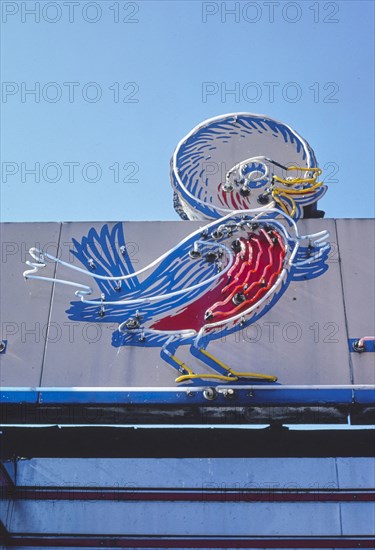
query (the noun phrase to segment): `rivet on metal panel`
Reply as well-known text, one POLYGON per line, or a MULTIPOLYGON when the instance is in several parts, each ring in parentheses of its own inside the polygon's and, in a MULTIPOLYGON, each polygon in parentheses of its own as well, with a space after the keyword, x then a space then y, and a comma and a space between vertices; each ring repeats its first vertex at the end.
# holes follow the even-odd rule
POLYGON ((114 288, 114 289, 116 292, 120 292, 122 288, 122 280, 118 280, 115 287, 114 288))
POLYGON ((210 400, 212 400, 216 398, 216 390, 215 392, 214 388, 210 387, 203 391, 203 395, 205 399, 210 400))
POLYGON ((193 245, 193 249, 191 251, 190 249, 189 256, 193 259, 197 259, 201 257, 201 253, 199 250, 199 244, 196 240, 193 245))
POLYGON ((231 388, 227 389, 226 389, 222 392, 225 398, 229 398, 230 399, 234 397, 235 395, 235 390, 231 388))
POLYGON ((226 182, 222 184, 222 188, 224 192, 228 192, 228 193, 233 191, 233 187, 231 183, 227 181, 226 182))
POLYGON ((212 237, 216 240, 220 239, 224 236, 223 235, 222 231, 218 230, 216 230, 212 232, 212 237))
POLYGON ((365 347, 364 345, 360 346, 359 344, 359 340, 356 340, 352 345, 354 351, 361 353, 365 351, 365 347))
POLYGON ((138 329, 140 327, 140 323, 138 319, 134 317, 130 317, 130 318, 126 320, 125 324, 126 328, 130 330, 134 329, 138 329))
POLYGON ((349 339, 349 347, 351 343, 351 351, 356 351, 354 352, 361 353, 371 351, 375 351, 375 337, 371 336, 366 336, 359 339, 349 339))

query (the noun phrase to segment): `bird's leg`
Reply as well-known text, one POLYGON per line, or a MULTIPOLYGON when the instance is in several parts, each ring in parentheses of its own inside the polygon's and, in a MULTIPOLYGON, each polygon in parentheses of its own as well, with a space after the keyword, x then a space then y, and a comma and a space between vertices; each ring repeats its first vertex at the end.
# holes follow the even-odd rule
MULTIPOLYGON (((172 341, 168 341, 161 347, 160 355, 163 359, 180 373, 184 375, 194 375, 193 371, 184 363, 176 357, 175 353, 178 347, 177 343, 172 341)), ((180 377, 176 379, 176 383, 178 381, 180 377)))
POLYGON ((239 379, 233 375, 213 374, 197 374, 189 367, 174 355, 179 345, 175 342, 167 341, 161 349, 160 355, 170 365, 181 373, 181 376, 177 377, 174 382, 178 383, 193 380, 199 380, 212 379, 222 381, 235 381, 239 379))
POLYGON ((191 346, 190 350, 193 355, 218 372, 223 373, 227 373, 225 377, 227 381, 235 381, 239 379, 245 378, 250 379, 254 379, 267 382, 276 382, 278 377, 271 375, 267 375, 258 373, 250 372, 244 372, 236 371, 218 359, 208 352, 203 347, 199 347, 197 342, 191 346))

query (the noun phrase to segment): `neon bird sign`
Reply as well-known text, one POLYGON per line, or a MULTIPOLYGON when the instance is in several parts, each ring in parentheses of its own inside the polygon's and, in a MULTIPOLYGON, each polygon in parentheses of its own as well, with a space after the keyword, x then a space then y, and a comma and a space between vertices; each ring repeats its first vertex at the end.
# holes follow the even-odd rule
MULTIPOLYGON (((176 383, 201 383, 207 379, 240 384, 247 379, 264 382, 274 382, 278 379, 274 375, 251 372, 238 372, 206 351, 209 343, 253 323, 275 305, 292 281, 299 281, 317 277, 326 271, 329 248, 327 231, 301 236, 295 220, 302 213, 301 205, 309 204, 324 192, 322 184, 315 181, 319 168, 311 165, 312 153, 309 158, 303 153, 307 166, 305 178, 292 178, 284 181, 266 165, 264 156, 248 157, 229 170, 221 191, 231 193, 236 186, 240 197, 253 201, 266 192, 273 199, 263 207, 231 210, 224 215, 218 203, 218 193, 205 203, 199 188, 195 187, 198 200, 185 201, 192 193, 192 187, 186 195, 182 189, 177 208, 184 209, 190 216, 204 217, 210 214, 214 219, 140 270, 135 271, 126 249, 126 240, 122 223, 118 223, 111 230, 106 223, 99 232, 93 228, 80 240, 73 240, 74 247, 73 254, 81 263, 83 267, 67 263, 36 248, 29 250, 34 262, 25 262, 32 268, 24 272, 24 278, 49 281, 74 287, 77 300, 72 302, 67 312, 70 319, 88 322, 116 323, 119 327, 112 335, 112 346, 159 347, 161 358, 178 372, 176 383), (100 298, 92 298, 93 288, 83 282, 39 276, 37 272, 45 266, 45 259, 51 260, 85 277, 89 276, 95 280, 100 292, 100 298), (191 354, 210 368, 212 373, 198 373, 178 358, 178 347, 189 345, 191 354), (281 185, 292 192, 292 202, 287 192, 274 191, 281 185), (140 276, 146 273, 147 277, 141 280, 140 276)), ((217 188, 217 182, 205 180, 206 190, 217 188)), ((178 171, 182 178, 187 164, 183 163, 178 171)), ((301 144, 294 148, 301 153, 301 144)), ((172 183, 177 191, 176 183, 172 176, 172 183)), ((175 152, 172 164, 178 159, 175 152)), ((236 124, 243 115, 237 115, 236 124)), ((203 143, 198 139, 200 149, 203 143)))

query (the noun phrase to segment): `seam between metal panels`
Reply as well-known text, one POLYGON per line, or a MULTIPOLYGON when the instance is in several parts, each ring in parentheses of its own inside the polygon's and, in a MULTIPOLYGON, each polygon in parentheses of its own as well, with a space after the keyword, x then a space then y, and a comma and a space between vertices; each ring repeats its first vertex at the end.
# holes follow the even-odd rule
MULTIPOLYGON (((48 315, 47 326, 43 351, 42 361, 40 377, 39 385, 42 386, 42 381, 44 370, 46 355, 48 340, 50 327, 50 323, 52 315, 52 311, 54 295, 55 293, 56 283, 53 283, 52 286, 50 298, 50 303, 48 315)), ((58 233, 57 246, 57 255, 60 249, 60 245, 62 230, 62 222, 60 222, 60 228, 58 233)), ((53 278, 56 278, 57 264, 55 262, 53 274, 53 278)))
POLYGON ((15 532, 8 534, 9 538, 8 545, 14 547, 47 547, 91 548, 104 546, 108 548, 160 549, 175 548, 207 549, 250 548, 324 548, 328 549, 339 548, 351 548, 355 547, 374 548, 374 538, 370 535, 347 536, 343 537, 335 536, 282 536, 215 536, 195 535, 191 536, 179 535, 126 535, 120 534, 110 535, 96 534, 98 535, 84 534, 80 535, 73 533, 59 534, 53 533, 43 534, 15 532))
MULTIPOLYGON (((337 225, 337 219, 334 219, 334 221, 336 236, 338 255, 339 271, 340 275, 341 289, 343 301, 343 309, 345 322, 346 336, 346 342, 349 337, 349 330, 347 312, 345 298, 343 277, 341 256, 340 249, 339 235, 337 225)), ((351 354, 347 349, 348 362, 349 366, 349 371, 351 384, 354 384, 354 377, 353 364, 351 354)))
MULTIPOLYGON (((340 535, 343 536, 342 514, 341 502, 338 502, 339 519, 340 529, 340 535)), ((337 457, 334 458, 337 484, 338 489, 340 490, 339 477, 338 466, 337 461, 337 457)))

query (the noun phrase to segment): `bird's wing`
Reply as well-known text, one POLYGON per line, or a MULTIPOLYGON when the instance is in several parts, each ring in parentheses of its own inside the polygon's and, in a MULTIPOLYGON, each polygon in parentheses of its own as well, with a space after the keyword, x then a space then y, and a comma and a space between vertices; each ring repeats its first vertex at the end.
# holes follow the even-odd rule
MULTIPOLYGON (((95 228, 91 228, 88 234, 79 241, 75 239, 72 240, 74 248, 71 252, 83 265, 87 270, 92 272, 93 276, 98 275, 112 277, 119 277, 134 273, 134 269, 127 250, 122 223, 118 223, 110 230, 106 223, 99 232, 95 228)), ((102 293, 109 297, 117 294, 115 290, 116 285, 116 281, 110 281, 95 279, 102 293)), ((139 282, 136 276, 128 279, 122 280, 121 284, 124 290, 130 291, 134 291, 139 287, 139 282)))
MULTIPOLYGON (((213 282, 194 288, 199 284, 212 278, 218 273, 217 265, 206 260, 205 253, 213 250, 211 245, 203 246, 201 258, 193 260, 189 255, 195 237, 174 248, 170 254, 155 267, 149 276, 141 283, 135 278, 124 281, 119 292, 114 289, 116 285, 114 281, 102 281, 97 279, 100 290, 106 295, 103 304, 106 313, 100 318, 100 305, 87 304, 80 301, 72 302, 70 309, 66 311, 70 319, 97 322, 121 322, 133 315, 138 310, 143 322, 150 321, 186 304, 200 296, 213 282), (106 305, 105 301, 116 301, 133 300, 138 299, 151 299, 143 303, 133 304, 122 303, 118 305, 106 305), (154 302, 154 296, 160 297, 154 302)), ((104 226, 99 235, 94 229, 90 230, 88 237, 84 237, 80 243, 74 241, 76 249, 75 255, 89 270, 89 258, 95 262, 95 273, 121 276, 130 267, 134 272, 127 254, 122 255, 119 251, 119 246, 125 246, 121 223, 117 224, 110 233, 107 226, 104 226)))

